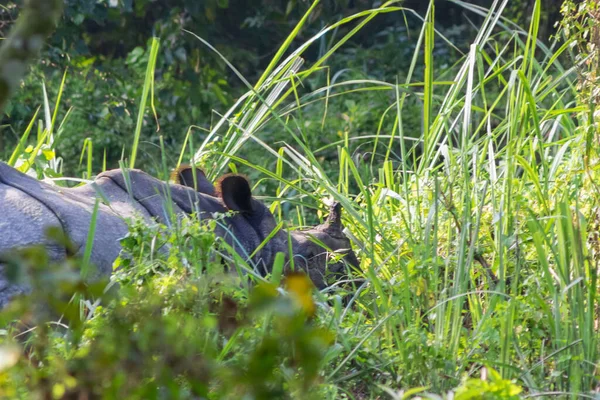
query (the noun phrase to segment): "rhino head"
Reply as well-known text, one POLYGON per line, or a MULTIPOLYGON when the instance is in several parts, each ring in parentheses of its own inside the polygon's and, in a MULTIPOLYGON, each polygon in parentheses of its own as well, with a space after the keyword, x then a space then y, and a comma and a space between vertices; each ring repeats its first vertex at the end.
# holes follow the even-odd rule
POLYGON ((347 276, 348 268, 358 268, 359 262, 351 247, 351 243, 343 232, 343 226, 341 220, 341 203, 335 203, 331 208, 327 220, 322 224, 306 230, 290 232, 294 257, 294 264, 306 271, 317 288, 322 289, 328 286, 328 282, 335 281, 347 276))
MULTIPOLYGON (((209 192, 220 198, 228 210, 237 212, 239 217, 248 222, 248 230, 238 229, 234 231, 236 241, 249 242, 251 237, 257 237, 261 242, 270 237, 268 243, 252 258, 263 274, 271 271, 277 252, 286 253, 286 271, 293 269, 305 271, 319 290, 328 286, 328 282, 342 278, 347 275, 349 268, 358 268, 359 262, 351 247, 350 241, 344 234, 341 219, 341 206, 338 202, 332 206, 328 218, 323 224, 307 229, 287 232, 283 230, 276 231, 277 223, 272 213, 263 203, 253 197, 248 179, 240 175, 227 175, 219 179, 216 190, 207 182, 204 174, 200 170, 196 177, 196 188, 203 193, 209 192), (291 247, 292 258, 288 255, 291 247)), ((188 170, 186 182, 179 180, 180 184, 186 185, 192 181, 188 170)))

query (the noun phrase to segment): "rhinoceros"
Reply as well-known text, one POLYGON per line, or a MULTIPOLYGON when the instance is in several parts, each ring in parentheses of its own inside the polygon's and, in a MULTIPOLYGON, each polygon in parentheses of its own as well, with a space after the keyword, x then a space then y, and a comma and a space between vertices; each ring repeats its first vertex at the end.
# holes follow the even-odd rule
POLYGON ((211 184, 199 168, 187 168, 177 171, 175 176, 179 183, 172 184, 164 182, 136 169, 112 170, 99 174, 92 183, 73 188, 63 188, 36 179, 0 162, 0 307, 4 306, 14 295, 28 292, 27 286, 9 283, 5 275, 6 264, 2 265, 2 257, 15 249, 35 245, 45 245, 50 261, 59 261, 69 256, 82 256, 85 249, 96 199, 100 199, 96 216, 96 225, 90 261, 96 266, 98 274, 109 275, 121 249, 120 241, 128 232, 127 218, 142 217, 150 223, 154 221, 168 223, 170 215, 195 213, 201 219, 211 218, 216 213, 226 213, 216 231, 243 259, 254 253, 252 260, 261 273, 269 272, 278 251, 288 255, 291 244, 295 266, 304 269, 319 290, 327 286, 326 275, 345 276, 348 266, 358 267, 358 261, 347 238, 342 231, 340 204, 333 206, 326 223, 307 230, 286 232, 282 229, 273 234, 277 225, 274 217, 264 204, 252 197, 250 183, 241 175, 226 175, 219 180, 216 188, 211 184), (63 246, 49 239, 46 234, 47 227, 59 227, 75 246, 63 246), (254 251, 271 235, 270 240, 258 251, 254 251), (342 254, 332 258, 329 250, 342 254), (325 243, 327 250, 320 246, 318 242, 325 243))

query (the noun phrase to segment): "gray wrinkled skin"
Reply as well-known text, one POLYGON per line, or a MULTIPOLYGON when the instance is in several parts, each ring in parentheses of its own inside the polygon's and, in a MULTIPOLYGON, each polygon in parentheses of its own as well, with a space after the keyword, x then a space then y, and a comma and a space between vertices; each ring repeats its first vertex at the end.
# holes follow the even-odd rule
MULTIPOLYGON (((96 198, 101 198, 98 211, 91 260, 100 275, 109 275, 121 248, 119 240, 128 233, 127 218, 140 217, 151 223, 155 220, 168 224, 170 209, 176 214, 196 214, 201 218, 210 218, 212 213, 238 212, 223 220, 228 227, 219 227, 216 232, 244 258, 251 254, 276 227, 275 219, 266 206, 252 197, 249 183, 242 176, 230 175, 221 178, 217 189, 207 180, 202 172, 196 169, 195 186, 189 169, 179 174, 181 184, 167 184, 139 170, 111 170, 98 175, 93 183, 71 189, 57 187, 34 179, 0 162, 0 309, 15 295, 28 292, 28 285, 9 282, 4 273, 6 265, 2 263, 2 257, 9 255, 12 250, 33 245, 44 245, 51 261, 59 261, 68 256, 83 256, 96 198), (59 227, 74 244, 74 248, 68 249, 49 240, 45 234, 47 227, 59 227)), ((294 256, 294 267, 306 271, 318 289, 327 287, 327 279, 345 277, 348 265, 358 267, 358 261, 351 249, 350 242, 342 232, 340 206, 335 205, 326 223, 307 230, 288 232, 280 230, 251 260, 263 274, 270 271, 276 254, 280 252, 288 255, 288 237, 290 238, 294 256), (331 251, 343 255, 333 257, 331 251), (324 243, 324 248, 315 242, 324 243)))

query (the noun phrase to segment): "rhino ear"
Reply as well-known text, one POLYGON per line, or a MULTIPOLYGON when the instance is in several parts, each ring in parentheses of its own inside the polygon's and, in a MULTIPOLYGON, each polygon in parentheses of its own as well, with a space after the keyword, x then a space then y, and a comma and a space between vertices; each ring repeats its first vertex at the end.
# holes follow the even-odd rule
POLYGON ((183 164, 171 173, 171 180, 178 184, 188 187, 193 188, 201 193, 209 194, 214 196, 216 191, 213 185, 208 180, 203 170, 202 169, 185 164, 183 164), (194 183, 194 173, 196 176, 197 187, 194 183))
POLYGON ((219 194, 228 209, 246 213, 250 213, 254 212, 252 195, 250 185, 245 177, 238 175, 225 175, 219 182, 219 194))

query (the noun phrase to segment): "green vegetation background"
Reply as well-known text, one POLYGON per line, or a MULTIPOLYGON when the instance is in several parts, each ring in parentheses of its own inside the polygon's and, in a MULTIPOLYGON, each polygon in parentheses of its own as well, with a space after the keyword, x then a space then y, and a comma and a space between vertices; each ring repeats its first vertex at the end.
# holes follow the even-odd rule
MULTIPOLYGON (((158 120, 148 110, 143 127, 139 166, 153 172, 159 171, 159 136, 163 136, 173 166, 189 127, 194 127, 195 143, 200 143, 220 112, 226 111, 247 89, 234 73, 212 52, 183 29, 187 29, 206 40, 227 58, 251 84, 256 81, 278 48, 311 4, 303 1, 243 0, 110 1, 66 0, 63 18, 45 51, 43 62, 34 66, 23 85, 0 118, 0 158, 7 160, 36 109, 42 105, 44 84, 51 100, 58 94, 64 72, 68 71, 65 90, 57 121, 61 121, 70 109, 69 118, 58 130, 54 147, 64 162, 64 175, 69 176, 81 175, 85 167, 78 165, 86 137, 93 141, 93 171, 101 170, 106 156, 106 168, 116 168, 122 155, 130 153, 149 52, 149 39, 154 36, 160 38, 161 52, 157 60, 155 97, 158 120)), ((343 71, 345 75, 391 82, 404 80, 415 44, 414 38, 409 38, 411 28, 419 27, 422 21, 397 14, 384 14, 366 26, 329 61, 330 76, 343 71)), ((390 95, 368 94, 331 102, 332 117, 322 128, 319 114, 308 121, 309 143, 318 148, 337 139, 344 130, 367 132, 377 130, 379 115, 368 112, 388 102, 390 95)), ((464 8, 446 1, 437 3, 436 24, 457 48, 466 51, 476 31, 469 24, 477 21, 477 16, 466 17, 464 8)), ((352 13, 379 5, 366 0, 330 0, 321 3, 295 41, 300 44, 328 24, 352 13)), ((0 37, 7 34, 18 13, 21 1, 9 2, 0 8, 0 37)), ((558 20, 560 0, 545 2, 540 36, 548 36, 552 30, 552 21, 558 20)), ((530 0, 510 1, 505 15, 526 23, 534 2, 530 0)), ((409 135, 419 136, 421 104, 415 104, 405 121, 409 135)), ((448 61, 437 66, 444 71, 459 53, 439 45, 435 56, 448 61)), ((307 62, 315 61, 329 48, 324 39, 308 53, 307 62)), ((424 15, 428 1, 412 0, 400 3, 424 15)), ((277 131, 264 136, 270 143, 285 137, 277 131)), ((253 162, 259 162, 249 147, 244 153, 253 162)), ((334 33, 339 36, 353 28, 349 24, 334 33)), ((479 0, 470 3, 489 6, 491 1, 479 0)), ((322 155, 325 160, 337 157, 331 153, 322 155)), ((314 88, 322 86, 325 81, 314 81, 314 88)), ((415 75, 422 78, 422 66, 415 75)))

